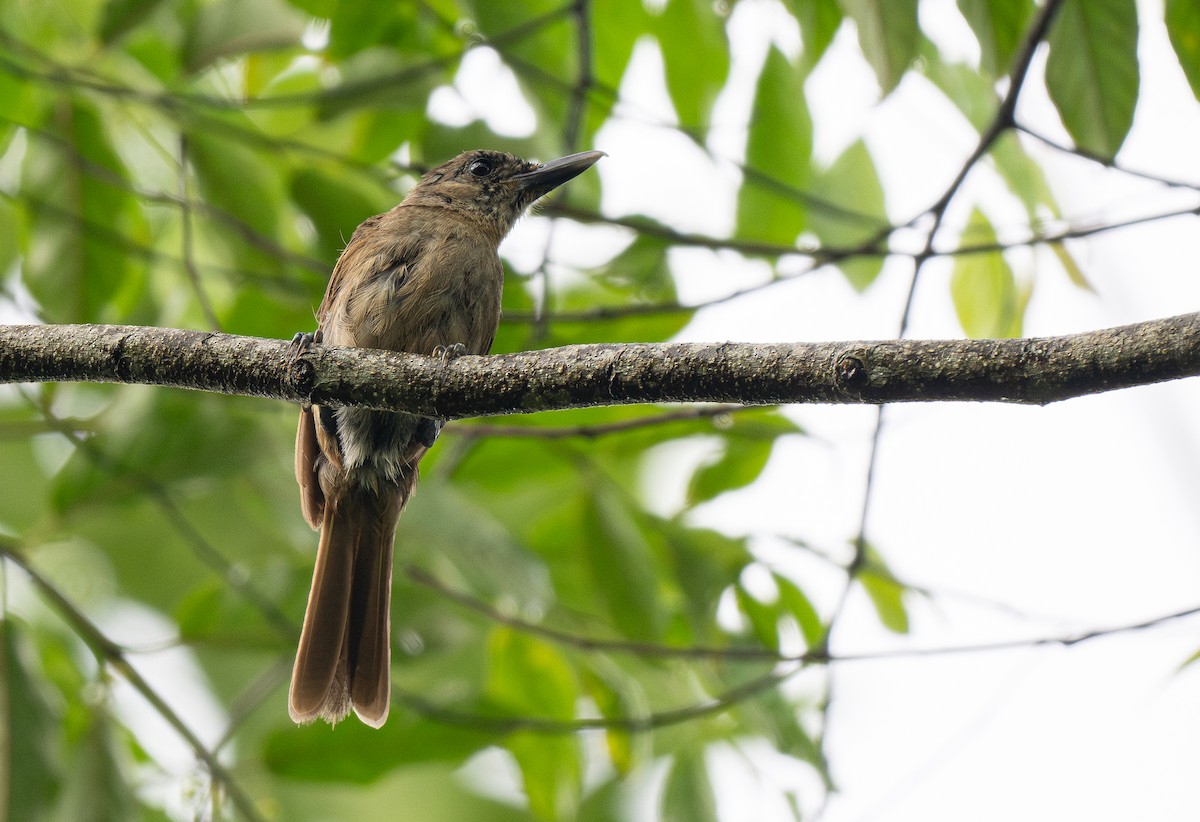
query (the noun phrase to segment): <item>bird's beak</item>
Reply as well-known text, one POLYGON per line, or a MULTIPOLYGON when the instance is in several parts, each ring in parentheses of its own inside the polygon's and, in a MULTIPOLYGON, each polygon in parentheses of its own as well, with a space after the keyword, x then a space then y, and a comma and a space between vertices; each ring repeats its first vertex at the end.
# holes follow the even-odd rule
POLYGON ((569 155, 549 162, 532 171, 517 175, 514 178, 522 190, 535 191, 540 196, 574 178, 595 164, 601 157, 606 156, 605 152, 594 150, 569 155))

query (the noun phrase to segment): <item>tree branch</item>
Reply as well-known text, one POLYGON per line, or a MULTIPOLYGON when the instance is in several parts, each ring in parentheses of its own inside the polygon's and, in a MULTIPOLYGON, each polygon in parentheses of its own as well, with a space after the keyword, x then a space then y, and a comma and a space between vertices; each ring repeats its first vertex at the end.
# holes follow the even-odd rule
POLYGON ((742 404, 822 403, 861 404, 925 401, 996 401, 1042 404, 1088 394, 1200 375, 1200 312, 1109 329, 1057 337, 1017 339, 796 343, 690 343, 578 345, 488 357, 464 356, 450 362, 411 354, 316 345, 298 356, 288 342, 205 332, 131 326, 80 325, 0 326, 0 382, 77 381, 153 384, 286 400, 406 411, 444 418, 531 412, 589 406, 669 402, 736 402, 742 404))

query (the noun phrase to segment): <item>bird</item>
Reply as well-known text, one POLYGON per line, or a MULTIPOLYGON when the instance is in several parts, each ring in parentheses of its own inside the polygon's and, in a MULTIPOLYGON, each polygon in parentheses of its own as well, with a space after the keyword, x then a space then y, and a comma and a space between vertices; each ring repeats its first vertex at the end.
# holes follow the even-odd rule
MULTIPOLYGON (((503 271, 497 248, 523 213, 535 200, 593 166, 605 153, 586 150, 539 165, 499 151, 473 149, 427 172, 397 206, 360 224, 338 258, 316 316, 316 333, 296 335, 301 348, 314 344, 391 350, 444 357, 489 353, 500 320, 503 271)), ((322 719, 334 725, 353 712, 368 726, 380 728, 387 719, 390 702, 390 604, 394 538, 398 519, 417 486, 419 461, 435 441, 444 421, 407 413, 313 404, 301 408, 294 465, 304 519, 321 534, 289 692, 289 716, 300 725, 322 719)))

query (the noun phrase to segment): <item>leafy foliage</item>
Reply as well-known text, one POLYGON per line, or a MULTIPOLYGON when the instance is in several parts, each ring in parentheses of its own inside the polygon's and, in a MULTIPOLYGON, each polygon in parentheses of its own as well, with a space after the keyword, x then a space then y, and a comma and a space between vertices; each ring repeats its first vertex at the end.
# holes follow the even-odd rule
MULTIPOLYGON (((708 746, 762 738, 829 787, 817 707, 781 694, 773 666, 823 646, 835 614, 780 568, 767 567, 772 596, 747 581, 748 570, 765 567, 747 539, 697 525, 703 506, 754 485, 786 438, 805 435, 781 410, 600 409, 451 426, 426 464, 425 484, 400 525, 396 610, 396 707, 385 729, 292 727, 283 708, 284 681, 309 580, 313 536, 301 524, 289 471, 294 408, 209 395, 129 387, 58 385, 0 393, 0 526, 5 548, 64 592, 58 605, 12 609, 0 625, 0 729, 10 777, 0 819, 174 819, 182 806, 298 820, 335 814, 313 786, 337 783, 341 819, 390 814, 389 777, 424 786, 423 819, 622 818, 630 786, 666 759, 661 819, 719 819, 708 746), (145 739, 110 689, 146 635, 116 636, 132 649, 87 648, 71 616, 100 618, 111 609, 134 609, 188 650, 188 673, 197 687, 168 702, 228 760, 231 777, 254 796, 252 808, 224 806, 208 772, 183 773, 145 739), (515 771, 516 808, 454 773, 499 758, 515 771), (677 504, 650 473, 665 453, 691 456, 677 504), (166 779, 176 786, 170 802, 143 788, 166 779)), ((308 328, 336 254, 359 220, 392 206, 425 166, 482 143, 542 159, 591 146, 605 124, 640 115, 621 109, 619 89, 640 46, 656 45, 679 136, 705 148, 734 77, 728 7, 698 0, 610 3, 316 0, 67 0, 50 4, 0 0, 0 254, 6 307, 38 321, 186 326, 281 338, 308 328), (430 114, 476 50, 493 50, 537 120, 532 132, 499 134, 482 118, 456 124, 430 114)), ((673 252, 696 244, 775 262, 799 254, 837 266, 856 290, 872 287, 899 227, 871 146, 858 134, 830 158, 816 157, 808 85, 841 31, 855 30, 861 54, 889 102, 917 70, 984 136, 1003 101, 996 82, 1015 67, 1041 9, 1024 0, 959 0, 958 9, 980 44, 978 66, 947 61, 922 30, 917 0, 791 0, 786 9, 802 48, 770 45, 754 76, 731 236, 697 237, 644 215, 602 213, 599 176, 582 177, 542 213, 579 231, 617 231, 619 248, 583 264, 546 260, 534 272, 509 266, 498 351, 580 342, 670 340, 702 306, 682 303, 673 252)), ((1078 148, 1112 159, 1129 132, 1138 98, 1137 21, 1134 0, 1063 0, 1050 30, 1045 86, 1078 148)), ((1019 335, 1033 273, 1014 269, 985 213, 973 203, 949 287, 964 332, 978 336, 1019 335)), ((1026 210, 1036 240, 1054 240, 1037 222, 1059 211, 1039 164, 1010 130, 985 147, 978 166, 994 168, 1026 210)), ((905 588, 873 551, 857 577, 888 630, 906 631, 905 588)), ((1166 25, 1192 90, 1200 89, 1195 3, 1167 0, 1166 25)), ((1057 243, 1059 264, 1085 287, 1079 264, 1057 243)))

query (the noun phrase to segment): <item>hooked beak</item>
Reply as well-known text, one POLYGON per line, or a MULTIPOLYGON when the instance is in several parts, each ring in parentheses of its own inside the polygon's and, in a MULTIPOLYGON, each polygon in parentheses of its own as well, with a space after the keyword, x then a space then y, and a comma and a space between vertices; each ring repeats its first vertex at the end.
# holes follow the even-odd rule
POLYGON ((595 164, 601 157, 606 156, 605 152, 594 150, 569 155, 549 162, 532 171, 517 175, 514 178, 521 189, 540 196, 574 178, 595 164))

